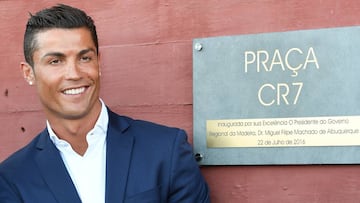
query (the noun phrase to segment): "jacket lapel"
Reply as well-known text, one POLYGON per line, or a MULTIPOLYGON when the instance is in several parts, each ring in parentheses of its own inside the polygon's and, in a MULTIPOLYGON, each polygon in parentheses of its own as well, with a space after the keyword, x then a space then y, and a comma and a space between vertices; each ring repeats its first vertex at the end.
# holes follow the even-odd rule
POLYGON ((133 136, 128 134, 124 134, 130 125, 130 120, 127 120, 123 117, 117 115, 109 110, 109 125, 107 133, 107 149, 106 172, 106 203, 115 202, 123 202, 125 197, 129 166, 130 166, 131 155, 133 146, 133 136))
POLYGON ((50 139, 47 130, 44 130, 40 135, 40 137, 36 147, 37 147, 38 152, 35 156, 35 159, 39 167, 39 170, 43 177, 56 199, 59 203, 66 202, 66 203, 70 202, 75 203, 77 202, 82 203, 77 193, 76 189, 66 168, 63 162, 59 152, 55 146, 50 139))

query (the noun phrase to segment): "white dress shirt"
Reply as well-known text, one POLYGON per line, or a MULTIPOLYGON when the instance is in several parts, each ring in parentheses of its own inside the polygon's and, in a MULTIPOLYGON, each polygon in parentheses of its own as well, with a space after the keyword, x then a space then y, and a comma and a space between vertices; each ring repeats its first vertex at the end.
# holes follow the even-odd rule
POLYGON ((108 121, 109 119, 107 109, 102 100, 100 100, 102 105, 99 117, 94 127, 86 136, 88 147, 84 155, 82 156, 75 152, 67 141, 58 138, 52 129, 49 122, 47 120, 47 127, 50 137, 50 138, 60 152, 62 159, 83 203, 105 203, 105 192, 106 170, 106 140, 108 121))

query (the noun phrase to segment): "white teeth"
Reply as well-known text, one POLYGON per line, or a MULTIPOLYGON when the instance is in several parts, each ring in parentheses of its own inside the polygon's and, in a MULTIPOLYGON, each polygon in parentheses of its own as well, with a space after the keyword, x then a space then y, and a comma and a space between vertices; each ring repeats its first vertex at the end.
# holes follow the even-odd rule
POLYGON ((82 88, 71 89, 65 90, 64 93, 68 95, 74 95, 83 93, 85 91, 85 87, 80 87, 82 88))

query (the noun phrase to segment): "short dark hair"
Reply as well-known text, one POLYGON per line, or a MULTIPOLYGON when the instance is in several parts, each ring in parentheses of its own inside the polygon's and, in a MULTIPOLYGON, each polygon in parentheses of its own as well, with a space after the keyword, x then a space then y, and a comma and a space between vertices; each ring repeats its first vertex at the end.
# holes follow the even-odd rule
POLYGON ((93 19, 89 16, 83 11, 77 8, 62 4, 58 4, 58 5, 48 8, 42 10, 33 15, 30 12, 30 17, 27 23, 25 32, 24 37, 24 54, 26 62, 33 67, 34 63, 33 59, 33 55, 37 47, 37 44, 35 36, 39 32, 54 28, 69 28, 67 29, 76 28, 87 28, 91 33, 92 39, 96 47, 97 54, 98 52, 98 40, 97 36, 96 29, 93 19))

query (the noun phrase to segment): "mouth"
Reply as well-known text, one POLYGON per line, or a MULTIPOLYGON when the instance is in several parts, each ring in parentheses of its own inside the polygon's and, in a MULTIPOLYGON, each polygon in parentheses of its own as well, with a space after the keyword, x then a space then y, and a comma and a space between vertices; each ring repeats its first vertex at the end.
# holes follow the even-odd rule
POLYGON ((61 92, 64 94, 67 95, 78 95, 84 93, 86 89, 86 87, 78 87, 80 88, 75 88, 67 89, 61 92))

